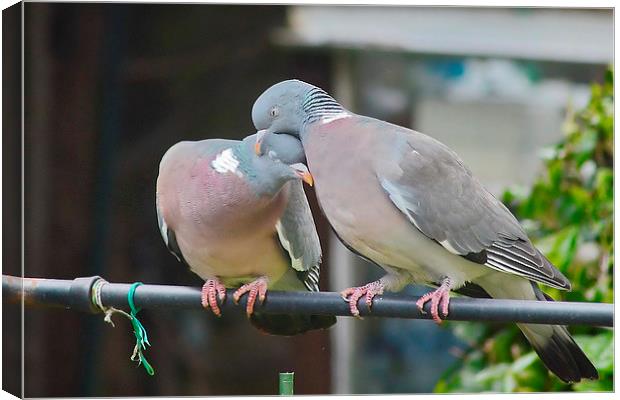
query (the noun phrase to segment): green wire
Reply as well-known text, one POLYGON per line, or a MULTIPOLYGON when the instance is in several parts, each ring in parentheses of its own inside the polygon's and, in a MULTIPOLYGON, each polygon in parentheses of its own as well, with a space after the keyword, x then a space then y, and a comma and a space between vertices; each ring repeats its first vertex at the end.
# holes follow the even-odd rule
POLYGON ((154 369, 144 356, 142 350, 146 350, 146 345, 150 345, 146 331, 144 327, 138 319, 137 315, 140 309, 135 307, 134 300, 134 295, 138 286, 143 284, 140 282, 134 282, 131 286, 128 292, 128 303, 131 310, 130 314, 132 318, 131 321, 136 339, 136 346, 134 352, 134 356, 132 356, 132 361, 137 352, 138 358, 139 356, 138 363, 143 365, 147 373, 151 376, 155 374, 154 369))

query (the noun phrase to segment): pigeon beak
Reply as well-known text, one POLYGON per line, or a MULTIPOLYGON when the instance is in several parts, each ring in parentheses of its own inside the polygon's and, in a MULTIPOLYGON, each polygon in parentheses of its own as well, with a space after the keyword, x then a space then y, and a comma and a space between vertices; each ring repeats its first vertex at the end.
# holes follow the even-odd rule
POLYGON ((307 167, 302 163, 298 163, 290 166, 300 178, 301 179, 310 186, 313 186, 314 182, 313 178, 307 167))
POLYGON ((262 147, 262 142, 267 131, 266 129, 262 129, 264 130, 260 130, 257 132, 256 141, 254 147, 255 154, 259 156, 263 155, 262 154, 262 152, 261 145, 262 147))
POLYGON ((312 187, 314 183, 313 176, 309 173, 311 172, 306 172, 301 175, 302 180, 312 187))

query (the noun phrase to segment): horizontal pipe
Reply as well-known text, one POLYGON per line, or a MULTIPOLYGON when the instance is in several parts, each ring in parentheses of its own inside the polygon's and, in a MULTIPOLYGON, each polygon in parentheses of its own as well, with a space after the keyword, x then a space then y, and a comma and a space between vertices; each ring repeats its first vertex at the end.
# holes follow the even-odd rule
MULTIPOLYGON (((453 297, 450 302, 447 320, 501 322, 522 322, 542 324, 613 326, 613 304, 603 303, 553 302, 495 299, 478 299, 463 297, 453 297)), ((97 313, 97 309, 91 302, 91 287, 100 277, 79 278, 72 280, 21 278, 3 275, 3 297, 5 301, 20 302, 23 288, 25 306, 56 306, 97 313)), ((270 291, 264 304, 255 306, 255 311, 270 313, 289 313, 350 316, 349 306, 336 292, 286 292, 270 291)), ((201 309, 200 289, 195 287, 162 285, 141 285, 135 290, 134 299, 136 306, 146 309, 172 308, 177 309, 201 309)), ((429 304, 425 306, 426 313, 421 313, 416 306, 417 296, 385 295, 375 297, 371 311, 366 307, 363 297, 358 304, 362 316, 389 317, 419 319, 430 319, 429 304)), ((127 294, 131 285, 108 283, 101 288, 101 300, 104 305, 127 309, 127 294)), ((232 302, 232 290, 228 290, 226 299, 222 307, 224 311, 235 309, 244 309, 247 296, 242 297, 239 306, 232 302)))

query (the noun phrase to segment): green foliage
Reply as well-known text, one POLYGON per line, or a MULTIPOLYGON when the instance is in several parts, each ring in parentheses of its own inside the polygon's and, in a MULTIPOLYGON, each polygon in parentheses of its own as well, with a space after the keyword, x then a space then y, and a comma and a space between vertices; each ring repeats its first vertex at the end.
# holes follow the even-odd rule
MULTIPOLYGON (((573 290, 569 292, 548 288, 543 289, 556 300, 600 302, 613 302, 612 274, 613 270, 613 75, 609 70, 602 85, 593 84, 591 100, 586 108, 576 113, 568 112, 565 128, 566 137, 559 143, 545 152, 545 169, 529 191, 508 189, 503 196, 503 201, 521 221, 536 245, 571 281, 573 290)), ((471 347, 457 363, 446 372, 435 388, 435 392, 524 391, 613 391, 613 331, 587 327, 571 328, 576 340, 599 371, 600 380, 567 385, 547 371, 516 326, 492 326, 481 324, 452 322, 452 329, 471 347)))

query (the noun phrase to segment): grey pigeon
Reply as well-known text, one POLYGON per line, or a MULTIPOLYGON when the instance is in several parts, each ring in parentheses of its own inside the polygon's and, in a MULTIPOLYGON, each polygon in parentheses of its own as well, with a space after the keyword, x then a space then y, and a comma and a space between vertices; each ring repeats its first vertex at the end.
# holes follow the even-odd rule
POLYGON ((318 291, 319 271, 321 252, 319 240, 301 180, 311 183, 311 176, 303 163, 305 159, 299 139, 285 135, 274 135, 266 139, 264 150, 268 156, 257 158, 254 148, 257 139, 252 135, 241 141, 214 139, 193 142, 185 141, 175 144, 164 155, 160 163, 156 197, 158 221, 162 237, 170 251, 206 282, 202 290, 202 305, 217 315, 221 315, 217 300, 225 301, 225 288, 239 288, 233 295, 235 301, 248 292, 247 314, 253 324, 261 330, 271 334, 292 335, 319 328, 326 328, 335 323, 335 317, 300 315, 267 315, 253 312, 255 300, 264 301, 268 289, 291 291, 318 291))
MULTIPOLYGON (((322 89, 298 80, 289 80, 275 84, 259 96, 252 109, 252 119, 258 131, 258 149, 261 153, 261 137, 268 133, 285 133, 301 138, 321 208, 341 241, 356 253, 382 267, 388 273, 380 279, 364 286, 343 290, 342 295, 348 301, 353 315, 359 315, 357 301, 362 297, 370 309, 374 296, 386 290, 397 291, 412 282, 437 285, 438 289, 422 297, 416 304, 423 311, 424 303, 431 302, 430 311, 435 321, 441 322, 440 312, 447 316, 450 292, 474 283, 493 298, 551 301, 538 287, 536 282, 568 291, 571 284, 532 244, 516 219, 505 206, 486 190, 454 152, 437 140, 418 132, 348 111, 322 89)), ((564 381, 575 382, 584 378, 597 379, 597 371, 563 326, 551 325, 517 324, 547 367, 564 381)))

